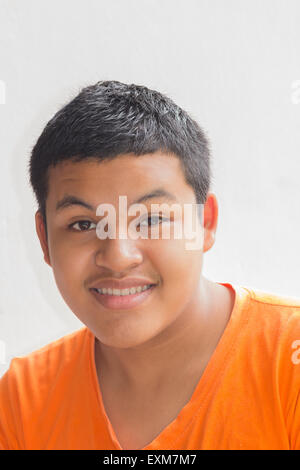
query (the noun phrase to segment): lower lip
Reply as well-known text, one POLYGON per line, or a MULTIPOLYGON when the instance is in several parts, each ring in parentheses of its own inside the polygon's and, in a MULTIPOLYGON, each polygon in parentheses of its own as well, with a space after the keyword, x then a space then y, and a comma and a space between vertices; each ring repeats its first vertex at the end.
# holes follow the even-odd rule
POLYGON ((153 286, 146 290, 139 293, 128 295, 122 296, 118 296, 105 294, 101 294, 96 291, 92 289, 90 290, 99 303, 100 303, 105 307, 111 309, 131 309, 145 301, 153 292, 156 286, 157 285, 153 285, 153 286))

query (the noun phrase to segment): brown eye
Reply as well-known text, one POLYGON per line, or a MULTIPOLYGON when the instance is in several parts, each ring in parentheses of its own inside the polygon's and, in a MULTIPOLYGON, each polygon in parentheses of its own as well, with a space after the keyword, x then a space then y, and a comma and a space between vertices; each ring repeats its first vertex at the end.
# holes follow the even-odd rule
POLYGON ((97 225, 92 222, 87 220, 82 220, 75 222, 69 225, 68 227, 77 231, 87 231, 90 229, 90 225, 93 224, 96 226, 97 225), (76 226, 78 227, 80 228, 76 228, 76 226))

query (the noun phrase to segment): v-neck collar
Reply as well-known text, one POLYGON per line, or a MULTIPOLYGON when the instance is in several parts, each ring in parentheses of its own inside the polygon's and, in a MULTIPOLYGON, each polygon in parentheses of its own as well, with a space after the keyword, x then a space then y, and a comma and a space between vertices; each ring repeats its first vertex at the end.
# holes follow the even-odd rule
MULTIPOLYGON (((217 381, 221 379, 225 364, 228 360, 238 335, 245 324, 248 320, 248 309, 250 296, 250 292, 247 288, 237 285, 219 282, 218 284, 222 285, 231 289, 235 292, 235 300, 229 320, 222 335, 201 376, 188 403, 181 409, 176 418, 172 421, 148 444, 140 450, 169 449, 176 448, 176 442, 182 438, 182 434, 186 432, 201 409, 205 406, 210 395, 213 391, 217 381)), ((89 357, 91 377, 90 378, 93 384, 92 389, 96 391, 98 402, 100 407, 99 411, 104 417, 113 444, 116 450, 124 450, 120 444, 105 410, 97 375, 95 359, 95 336, 88 328, 90 346, 89 349, 89 357)))

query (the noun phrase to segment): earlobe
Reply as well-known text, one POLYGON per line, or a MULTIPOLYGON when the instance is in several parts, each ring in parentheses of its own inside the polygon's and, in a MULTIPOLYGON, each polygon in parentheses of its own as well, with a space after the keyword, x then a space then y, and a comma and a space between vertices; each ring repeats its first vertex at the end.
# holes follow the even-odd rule
POLYGON ((41 212, 38 210, 35 215, 35 220, 36 230, 44 256, 44 259, 47 264, 51 267, 51 265, 49 253, 48 242, 43 218, 41 212))
POLYGON ((207 251, 214 245, 215 241, 215 235, 217 226, 218 218, 218 204, 216 196, 213 192, 208 193, 206 202, 204 206, 204 235, 203 252, 207 251))
POLYGON ((209 250, 214 245, 215 241, 215 237, 214 233, 205 230, 204 239, 203 248, 203 252, 205 252, 209 250))

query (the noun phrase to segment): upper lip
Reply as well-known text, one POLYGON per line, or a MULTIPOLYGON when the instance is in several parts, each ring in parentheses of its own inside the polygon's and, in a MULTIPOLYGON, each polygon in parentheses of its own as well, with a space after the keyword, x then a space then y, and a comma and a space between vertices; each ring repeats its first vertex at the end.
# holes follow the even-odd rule
POLYGON ((98 289, 102 288, 123 289, 134 287, 147 285, 152 284, 156 284, 156 282, 154 282, 148 279, 142 278, 127 278, 122 281, 114 279, 107 279, 100 281, 97 282, 90 287, 90 288, 94 288, 98 289))

